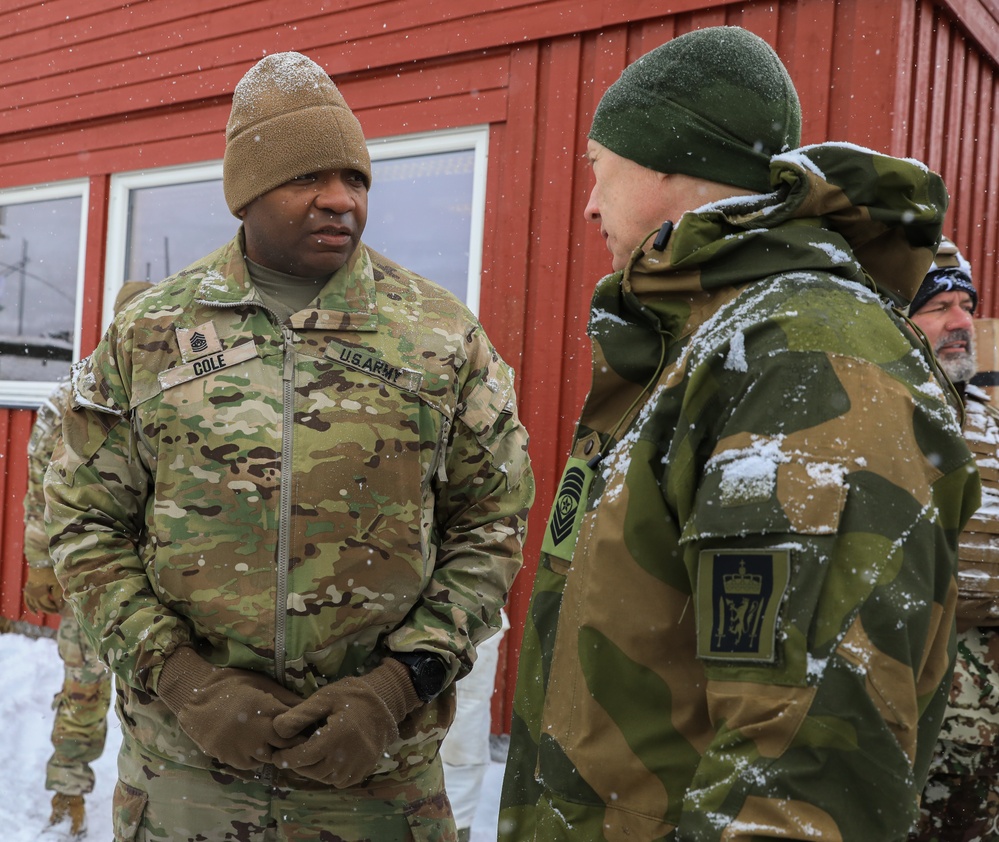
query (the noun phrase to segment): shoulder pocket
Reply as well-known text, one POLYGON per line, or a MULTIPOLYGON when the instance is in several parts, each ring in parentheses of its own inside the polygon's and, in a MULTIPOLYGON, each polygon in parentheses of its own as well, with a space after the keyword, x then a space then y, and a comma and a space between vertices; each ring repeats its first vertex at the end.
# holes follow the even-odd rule
POLYGON ((60 471, 66 484, 72 486, 78 468, 88 463, 103 445, 111 431, 125 416, 125 409, 116 404, 105 382, 96 377, 92 369, 91 359, 87 358, 76 366, 73 373, 73 392, 70 416, 63 420, 63 442, 65 450, 64 460, 53 460, 54 469, 60 471))
POLYGON ((523 475, 527 462, 525 455, 528 439, 526 430, 520 422, 516 410, 512 369, 500 359, 487 375, 477 380, 467 394, 465 401, 459 408, 459 417, 473 434, 480 445, 488 451, 507 476, 507 486, 511 489, 518 485, 523 475))
POLYGON ((716 452, 707 462, 694 509, 684 528, 682 542, 744 534, 787 534, 828 535, 837 533, 849 490, 847 464, 837 456, 814 453, 788 452, 781 448, 781 439, 754 436, 742 446, 729 446, 716 452))

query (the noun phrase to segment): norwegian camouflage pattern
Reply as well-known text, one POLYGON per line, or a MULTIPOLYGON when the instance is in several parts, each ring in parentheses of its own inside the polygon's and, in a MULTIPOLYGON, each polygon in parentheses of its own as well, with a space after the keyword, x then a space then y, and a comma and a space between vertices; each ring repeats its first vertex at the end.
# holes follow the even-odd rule
MULTIPOLYGON (((755 838, 904 841, 914 819, 952 674, 957 536, 979 501, 978 479, 949 402, 929 368, 929 356, 888 302, 908 300, 930 264, 947 198, 940 178, 913 163, 833 143, 774 157, 771 194, 727 201, 682 217, 664 250, 636 251, 625 270, 599 282, 592 302, 593 380, 571 451, 581 461, 604 453, 580 508, 583 512, 572 560, 542 554, 524 634, 499 826, 501 840, 747 840, 755 838), (759 590, 775 628, 744 653, 736 592, 757 574, 728 573, 725 596, 715 601, 713 574, 733 559, 760 565, 759 590)), ((546 541, 559 522, 553 512, 546 541)))
MULTIPOLYGON (((51 737, 53 752, 46 764, 46 789, 70 795, 91 793, 96 778, 90 764, 102 756, 106 738, 106 721, 111 692, 111 677, 84 633, 70 607, 64 603, 60 612, 60 623, 57 633, 57 649, 63 664, 63 683, 53 700, 54 719, 51 737)), ((72 404, 72 383, 67 379, 59 382, 38 409, 29 439, 27 454, 29 470, 27 491, 24 500, 24 554, 31 567, 48 567, 52 565, 44 521, 45 504, 43 482, 46 470, 61 439, 62 419, 72 404)))
POLYGON ((410 781, 355 788, 339 793, 335 801, 324 791, 298 789, 260 780, 244 780, 216 772, 186 768, 144 751, 125 735, 119 757, 119 780, 115 788, 112 821, 115 842, 256 842, 279 839, 283 842, 456 842, 456 831, 444 785, 440 759, 435 760, 410 781))
MULTIPOLYGON (((306 697, 331 680, 366 672, 391 651, 429 650, 446 658, 452 679, 470 669, 475 644, 500 624, 500 609, 520 564, 525 517, 534 494, 525 431, 517 418, 512 371, 498 356, 474 317, 448 292, 361 246, 310 306, 277 325, 247 277, 241 230, 234 240, 124 307, 89 360, 75 374, 75 409, 65 421, 65 456, 46 476, 49 527, 58 578, 123 690, 117 706, 126 731, 143 748, 176 763, 205 768, 215 765, 184 733, 155 693, 161 665, 177 646, 191 641, 211 663, 261 671, 306 697)), ((401 736, 375 769, 375 778, 403 780, 419 774, 436 752, 455 709, 452 689, 399 724, 401 736)), ((286 786, 316 786, 291 772, 278 775, 286 786)))
POLYGON ((999 515, 999 412, 990 402, 987 394, 973 386, 967 386, 964 434, 978 466, 982 483, 982 503, 961 534, 959 547, 957 656, 950 696, 921 805, 919 831, 910 838, 919 842, 954 839, 966 842, 999 838, 999 645, 999 515))

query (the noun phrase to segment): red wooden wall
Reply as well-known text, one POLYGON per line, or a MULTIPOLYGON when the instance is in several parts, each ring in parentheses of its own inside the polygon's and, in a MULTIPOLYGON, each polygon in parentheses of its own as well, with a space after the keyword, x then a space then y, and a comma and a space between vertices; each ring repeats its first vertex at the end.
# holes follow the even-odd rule
MULTIPOLYGON (((522 623, 545 520, 576 415, 588 387, 589 346, 584 329, 593 284, 610 269, 601 237, 581 218, 591 179, 582 159, 590 120, 600 94, 635 58, 682 32, 717 24, 743 25, 769 41, 784 59, 803 99, 805 144, 836 139, 923 159, 945 176, 954 198, 947 229, 976 266, 985 315, 998 315, 995 288, 999 131, 993 127, 999 53, 999 0, 538 0, 313 0, 181 0, 125 3, 108 0, 6 0, 0 14, 0 188, 88 176, 91 185, 87 252, 84 351, 97 343, 111 173, 220 158, 232 87, 263 53, 293 49, 306 53, 331 72, 370 138, 485 123, 490 125, 485 246, 480 314, 491 338, 518 373, 521 413, 531 433, 539 497, 532 516, 527 563, 514 591, 497 721, 506 722, 522 623)), ((0 573, 0 615, 22 619, 21 507, 26 471, 23 451, 33 414, 0 408, 0 573)))

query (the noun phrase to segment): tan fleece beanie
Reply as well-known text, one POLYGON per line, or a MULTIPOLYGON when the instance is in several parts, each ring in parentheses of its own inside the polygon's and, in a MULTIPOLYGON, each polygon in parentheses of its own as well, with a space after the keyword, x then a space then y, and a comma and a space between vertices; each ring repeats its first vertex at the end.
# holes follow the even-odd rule
POLYGON ((283 52, 264 57, 246 73, 234 90, 232 108, 226 131, 226 145, 223 167, 223 189, 229 209, 235 215, 255 198, 295 177, 322 170, 351 168, 362 173, 370 187, 371 175, 370 159, 359 122, 326 72, 307 56, 294 52, 283 52))

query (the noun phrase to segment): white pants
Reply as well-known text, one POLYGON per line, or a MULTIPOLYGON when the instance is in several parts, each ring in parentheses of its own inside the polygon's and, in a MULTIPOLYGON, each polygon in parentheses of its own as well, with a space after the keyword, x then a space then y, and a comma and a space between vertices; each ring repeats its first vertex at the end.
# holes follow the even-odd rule
POLYGON ((490 761, 491 706, 497 670, 500 642, 510 624, 504 611, 502 615, 503 624, 499 632, 477 646, 477 657, 472 671, 456 683, 457 708, 454 721, 441 747, 446 789, 458 828, 471 828, 484 777, 490 761))

